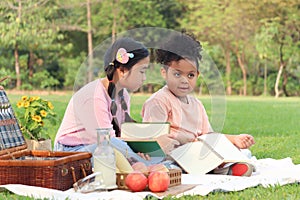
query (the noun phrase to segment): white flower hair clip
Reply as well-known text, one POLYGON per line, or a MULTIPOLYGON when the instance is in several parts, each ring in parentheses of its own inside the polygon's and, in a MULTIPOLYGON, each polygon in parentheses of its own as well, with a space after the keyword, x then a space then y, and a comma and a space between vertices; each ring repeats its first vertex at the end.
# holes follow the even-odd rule
POLYGON ((129 60, 129 58, 133 58, 134 56, 134 54, 133 53, 129 53, 125 50, 127 49, 121 48, 119 48, 116 55, 116 60, 121 63, 124 64, 126 64, 129 60))

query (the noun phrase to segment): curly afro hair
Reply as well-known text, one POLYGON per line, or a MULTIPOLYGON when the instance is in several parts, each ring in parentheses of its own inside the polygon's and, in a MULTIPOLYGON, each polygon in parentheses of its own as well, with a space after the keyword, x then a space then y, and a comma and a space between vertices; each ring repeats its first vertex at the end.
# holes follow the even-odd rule
POLYGON ((156 62, 157 62, 165 66, 167 66, 173 61, 178 61, 182 59, 188 59, 196 62, 197 68, 198 70, 199 68, 199 62, 202 58, 201 54, 200 54, 202 50, 202 46, 199 41, 197 41, 194 35, 195 34, 188 33, 184 30, 180 33, 176 32, 171 35, 168 40, 161 45, 160 48, 155 51, 156 55, 156 62))

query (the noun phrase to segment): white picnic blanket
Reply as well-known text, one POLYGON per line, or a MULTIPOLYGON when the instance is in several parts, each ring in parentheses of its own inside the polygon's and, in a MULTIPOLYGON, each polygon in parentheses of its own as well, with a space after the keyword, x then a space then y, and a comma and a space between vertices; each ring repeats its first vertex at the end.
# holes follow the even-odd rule
MULTIPOLYGON (((293 163, 291 158, 286 158, 278 160, 269 158, 265 159, 253 160, 257 170, 251 177, 241 177, 221 175, 199 175, 199 176, 184 174, 182 176, 182 184, 197 184, 197 186, 183 193, 177 195, 177 197, 185 195, 199 195, 204 196, 213 191, 240 191, 250 187, 254 187, 260 185, 267 187, 277 185, 282 185, 300 182, 300 164, 296 165, 293 163)), ((60 200, 64 200, 67 198, 71 200, 90 199, 142 199, 148 195, 157 196, 150 192, 140 192, 134 193, 126 191, 118 190, 107 192, 96 192, 85 194, 77 193, 72 189, 66 191, 62 191, 38 187, 15 184, 11 184, 7 185, 0 185, 1 188, 5 188, 15 194, 37 198, 46 198, 60 200)))

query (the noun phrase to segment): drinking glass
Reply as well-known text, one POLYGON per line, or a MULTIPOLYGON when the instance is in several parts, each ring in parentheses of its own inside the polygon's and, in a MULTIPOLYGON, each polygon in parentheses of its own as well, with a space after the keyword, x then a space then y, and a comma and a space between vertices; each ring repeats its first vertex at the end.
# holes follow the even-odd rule
POLYGON ((97 191, 107 191, 107 190, 104 184, 103 176, 102 172, 96 172, 94 173, 89 175, 73 184, 74 189, 76 192, 87 193, 97 191))

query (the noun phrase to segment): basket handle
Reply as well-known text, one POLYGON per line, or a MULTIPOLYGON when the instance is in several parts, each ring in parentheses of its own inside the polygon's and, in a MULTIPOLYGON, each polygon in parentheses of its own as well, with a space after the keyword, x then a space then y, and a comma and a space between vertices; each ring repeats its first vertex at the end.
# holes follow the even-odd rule
MULTIPOLYGON (((74 167, 70 167, 73 180, 74 183, 78 182, 77 181, 75 172, 75 168, 74 167)), ((81 172, 82 170, 83 177, 86 177, 87 175, 86 170, 83 164, 80 165, 81 172)))
POLYGON ((76 176, 74 167, 69 168, 71 169, 71 172, 74 184, 76 181, 76 176))
POLYGON ((80 167, 83 174, 83 177, 86 177, 86 172, 84 167, 82 163, 80 166, 80 167))

